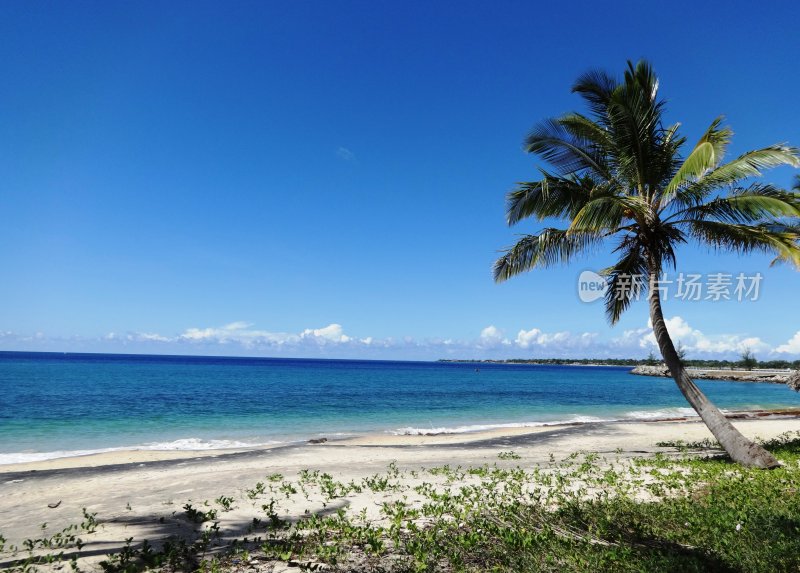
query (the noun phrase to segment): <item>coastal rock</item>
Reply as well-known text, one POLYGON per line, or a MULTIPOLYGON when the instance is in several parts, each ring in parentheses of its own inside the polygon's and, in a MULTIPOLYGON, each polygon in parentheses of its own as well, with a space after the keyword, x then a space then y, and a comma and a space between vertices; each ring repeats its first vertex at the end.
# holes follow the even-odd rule
POLYGON ((664 365, 643 365, 633 368, 630 373, 638 375, 646 376, 669 377, 670 373, 669 369, 664 365))
MULTIPOLYGON (((800 391, 800 371, 762 370, 719 370, 687 367, 687 372, 692 379, 719 380, 746 382, 756 382, 786 384, 797 391, 800 391)), ((671 376, 668 368, 664 364, 655 366, 648 366, 644 365, 633 368, 630 373, 635 375, 665 377, 671 376)))

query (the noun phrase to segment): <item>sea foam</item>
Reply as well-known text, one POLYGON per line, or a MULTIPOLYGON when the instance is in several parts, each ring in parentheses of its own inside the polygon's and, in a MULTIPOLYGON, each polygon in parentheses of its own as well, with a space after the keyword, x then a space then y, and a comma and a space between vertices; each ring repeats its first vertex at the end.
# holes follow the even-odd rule
POLYGON ((510 423, 480 424, 451 427, 402 427, 388 432, 393 435, 422 435, 455 434, 467 433, 507 428, 529 428, 573 424, 607 422, 614 422, 667 419, 689 417, 697 417, 697 413, 691 407, 675 407, 652 410, 628 411, 618 417, 600 417, 585 415, 576 415, 559 420, 537 421, 510 423))
POLYGON ((666 408, 654 410, 630 411, 625 414, 624 418, 636 420, 652 420, 687 417, 697 417, 697 414, 694 409, 687 407, 675 407, 673 408, 666 408))
POLYGON ((76 457, 112 452, 127 451, 195 451, 243 449, 276 445, 283 443, 278 441, 252 442, 246 442, 234 440, 221 440, 217 439, 205 440, 197 438, 185 438, 167 442, 155 442, 132 446, 128 446, 80 450, 67 450, 44 452, 22 452, 0 453, 0 465, 35 462, 61 458, 76 457))
POLYGON ((567 424, 600 422, 614 421, 611 419, 581 415, 574 415, 576 416, 561 420, 506 423, 484 424, 466 425, 454 427, 430 427, 426 428, 404 427, 389 431, 392 435, 421 435, 454 434, 468 433, 498 429, 513 428, 520 428, 553 426, 567 424))

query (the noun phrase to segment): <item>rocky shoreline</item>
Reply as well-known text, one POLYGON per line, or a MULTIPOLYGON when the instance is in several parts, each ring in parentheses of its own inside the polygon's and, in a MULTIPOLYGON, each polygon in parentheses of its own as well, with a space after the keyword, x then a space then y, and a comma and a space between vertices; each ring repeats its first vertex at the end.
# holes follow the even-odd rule
MULTIPOLYGON (((726 370, 691 368, 686 368, 693 379, 738 381, 743 382, 759 382, 764 383, 787 384, 799 375, 797 371, 751 370, 726 370)), ((664 364, 652 366, 643 365, 633 368, 629 373, 644 376, 667 377, 671 376, 668 368, 664 364)))

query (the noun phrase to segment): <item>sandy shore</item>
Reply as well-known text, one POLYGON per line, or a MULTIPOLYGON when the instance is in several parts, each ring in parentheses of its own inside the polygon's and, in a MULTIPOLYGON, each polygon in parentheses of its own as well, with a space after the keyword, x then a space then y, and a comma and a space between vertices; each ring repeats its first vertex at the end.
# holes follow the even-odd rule
MULTIPOLYGON (((295 480, 303 469, 320 470, 343 482, 358 481, 377 473, 384 473, 391 462, 406 471, 445 465, 466 467, 487 464, 528 467, 549 461, 551 454, 560 459, 575 451, 593 451, 618 459, 674 449, 655 446, 659 441, 694 441, 712 437, 703 424, 692 420, 650 422, 610 422, 528 428, 508 428, 474 433, 419 436, 374 435, 318 444, 307 444, 251 450, 204 452, 161 452, 145 451, 115 452, 31 463, 0 466, 0 531, 10 543, 20 544, 25 538, 40 535, 42 522, 50 533, 80 520, 82 507, 96 513, 101 525, 97 532, 86 538, 88 551, 101 555, 121 546, 126 538, 155 540, 194 527, 182 518, 185 503, 200 508, 220 507, 213 502, 222 495, 234 498, 232 511, 220 512, 220 526, 229 538, 245 535, 253 517, 259 514, 268 494, 251 496, 256 484, 279 472, 285 480, 295 480), (520 458, 500 460, 498 453, 512 451, 520 458)), ((733 421, 749 437, 771 438, 788 431, 800 431, 800 418, 796 414, 733 421)), ((285 518, 296 518, 304 512, 331 511, 331 507, 301 496, 287 496, 281 510, 285 518)), ((382 495, 366 490, 339 501, 353 508, 374 509, 382 500, 382 495)))

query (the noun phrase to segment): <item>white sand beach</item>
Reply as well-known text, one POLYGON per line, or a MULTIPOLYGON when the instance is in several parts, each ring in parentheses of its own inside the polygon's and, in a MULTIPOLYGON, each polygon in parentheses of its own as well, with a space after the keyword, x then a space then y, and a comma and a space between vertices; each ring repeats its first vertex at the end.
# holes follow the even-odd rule
MULTIPOLYGON (((296 480, 303 470, 319 470, 342 482, 356 481, 385 472, 391 463, 407 471, 446 465, 468 467, 489 465, 530 467, 580 451, 596 452, 610 459, 630 458, 660 452, 676 453, 674 448, 657 447, 658 441, 695 441, 712 437, 703 424, 692 419, 679 421, 595 423, 528 428, 508 428, 465 434, 446 434, 422 436, 373 435, 317 444, 307 444, 250 450, 203 452, 127 451, 0 466, 0 531, 9 543, 20 544, 24 539, 39 535, 45 522, 49 533, 81 520, 82 507, 97 515, 100 525, 96 533, 84 537, 89 555, 101 556, 122 546, 127 538, 156 540, 194 528, 182 518, 185 503, 198 508, 221 508, 213 501, 223 495, 233 498, 231 511, 219 511, 220 528, 227 540, 246 535, 254 517, 261 516, 266 493, 252 495, 256 485, 279 473, 286 480, 296 480), (514 459, 500 459, 498 453, 514 451, 514 459)), ((281 496, 281 515, 287 519, 296 519, 306 512, 322 512, 345 506, 370 513, 390 495, 367 490, 349 494, 332 505, 298 495, 281 496)), ((786 432, 800 432, 800 417, 787 415, 734 421, 736 426, 748 437, 769 439, 786 432)))

